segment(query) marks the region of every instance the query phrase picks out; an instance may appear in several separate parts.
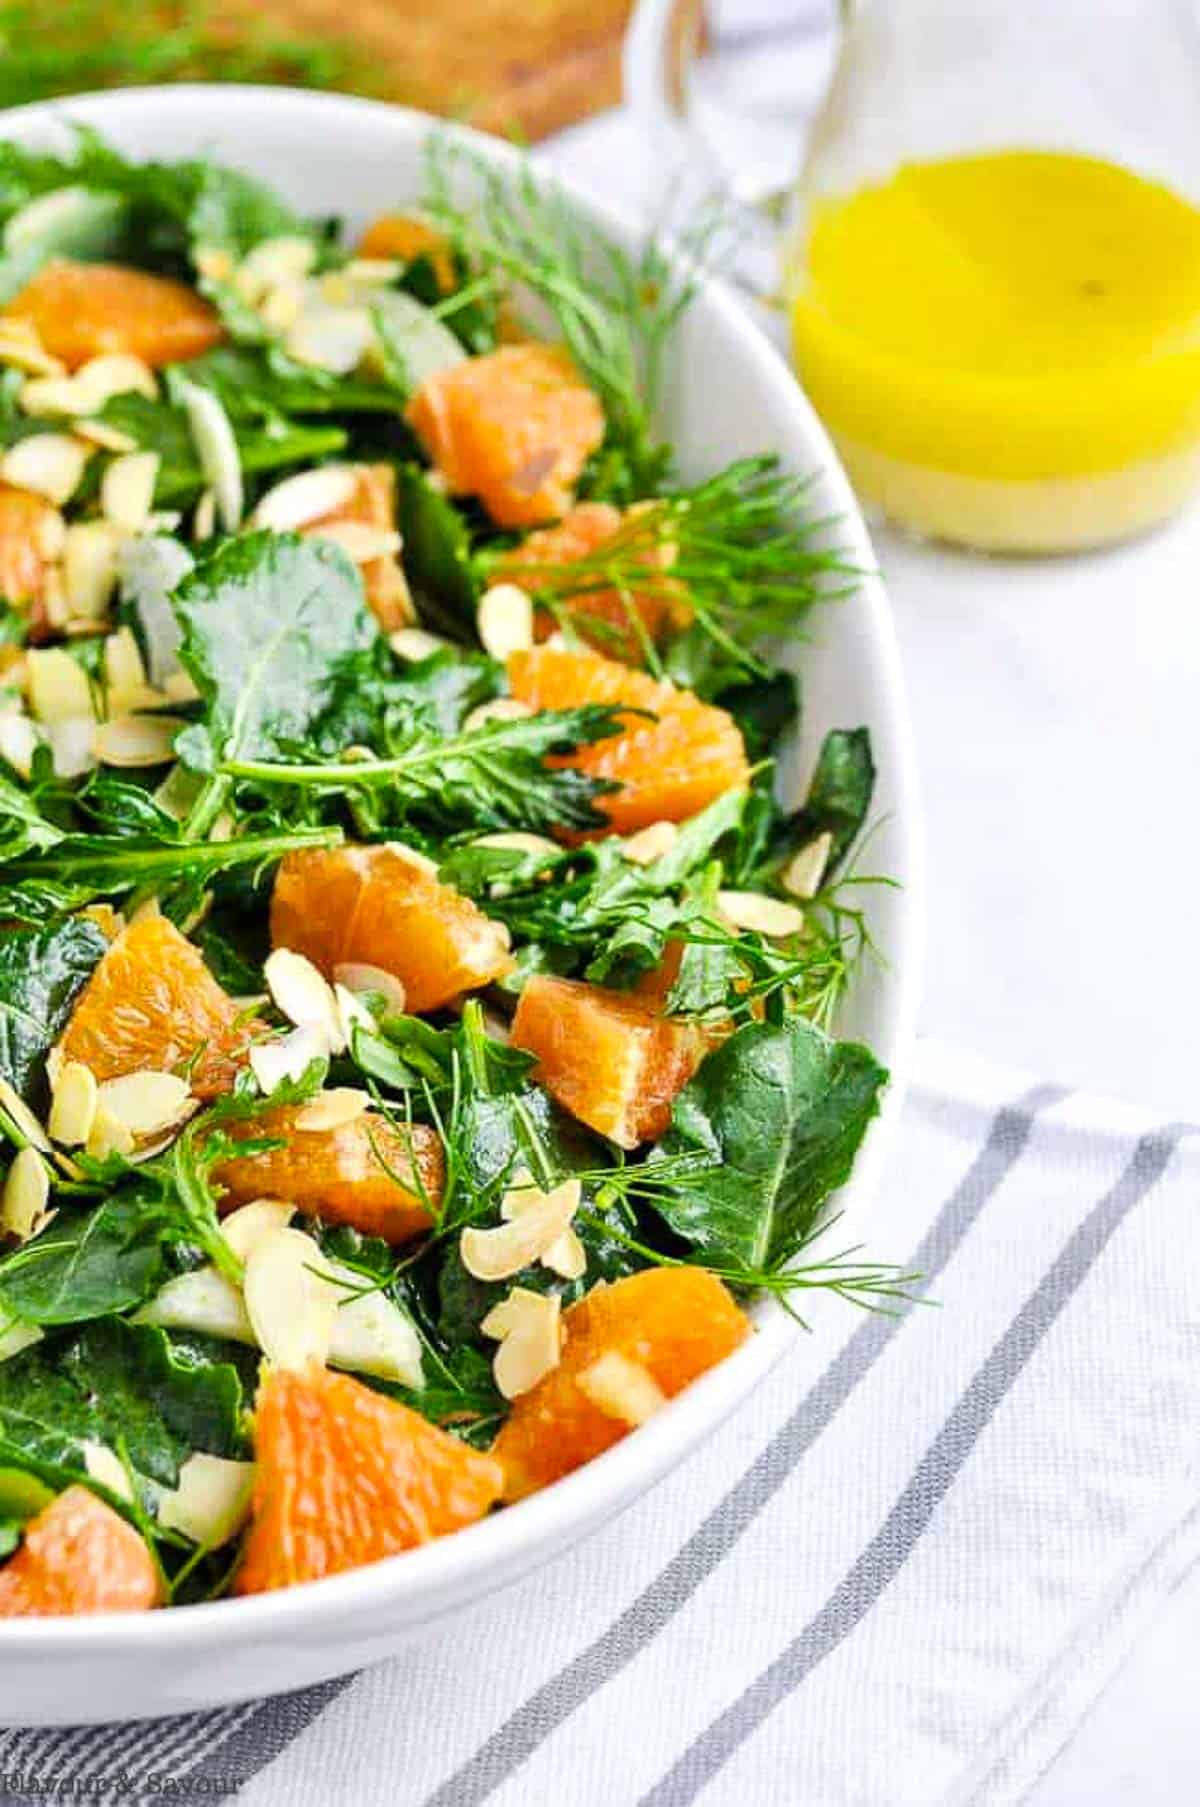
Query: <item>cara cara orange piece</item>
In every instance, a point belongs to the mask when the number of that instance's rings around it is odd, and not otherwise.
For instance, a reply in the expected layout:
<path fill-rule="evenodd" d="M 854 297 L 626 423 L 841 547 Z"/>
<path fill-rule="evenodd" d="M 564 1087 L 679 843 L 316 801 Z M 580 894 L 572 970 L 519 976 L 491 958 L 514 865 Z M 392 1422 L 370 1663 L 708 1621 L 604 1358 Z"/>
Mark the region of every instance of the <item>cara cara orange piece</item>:
<path fill-rule="evenodd" d="M 447 239 L 434 225 L 415 215 L 390 214 L 381 216 L 367 227 L 357 247 L 357 256 L 364 259 L 393 260 L 409 263 L 421 257 L 428 258 L 442 292 L 447 293 L 455 288 L 456 276 L 451 248 Z"/>
<path fill-rule="evenodd" d="M 559 1364 L 532 1389 L 517 1398 L 491 1449 L 504 1468 L 506 1501 L 523 1498 L 590 1461 L 628 1433 L 638 1419 L 597 1403 L 601 1390 L 588 1384 L 602 1358 L 615 1356 L 643 1382 L 643 1389 L 669 1400 L 728 1355 L 749 1335 L 750 1323 L 722 1282 L 701 1268 L 678 1266 L 651 1269 L 594 1289 L 564 1312 L 565 1343 Z"/>
<path fill-rule="evenodd" d="M 147 1610 L 161 1603 L 159 1575 L 143 1538 L 111 1507 L 82 1485 L 72 1485 L 42 1509 L 26 1526 L 21 1545 L 0 1572 L 0 1618 L 57 1616 Z"/>
<path fill-rule="evenodd" d="M 499 1464 L 427 1422 L 417 1413 L 350 1378 L 312 1366 L 302 1372 L 271 1370 L 259 1389 L 255 1419 L 256 1476 L 250 1522 L 233 1591 L 245 1595 L 286 1587 L 370 1564 L 458 1530 L 483 1517 L 499 1498 L 503 1479 Z"/>
<path fill-rule="evenodd" d="M 303 537 L 319 537 L 340 526 L 367 527 L 388 535 L 397 533 L 395 468 L 385 463 L 354 465 L 356 487 L 349 501 L 336 511 L 300 528 Z M 359 563 L 367 601 L 382 629 L 390 633 L 413 621 L 414 613 L 407 581 L 395 551 L 388 551 Z"/>
<path fill-rule="evenodd" d="M 298 1107 L 282 1107 L 230 1128 L 236 1139 L 279 1138 L 283 1146 L 233 1158 L 216 1168 L 213 1179 L 225 1190 L 219 1204 L 223 1212 L 261 1196 L 281 1199 L 332 1223 L 348 1225 L 397 1245 L 428 1227 L 445 1185 L 445 1163 L 441 1141 L 434 1130 L 424 1125 L 397 1125 L 372 1110 L 330 1129 L 304 1130 L 294 1125 Z"/>
<path fill-rule="evenodd" d="M 403 983 L 408 1011 L 419 1013 L 438 1008 L 463 992 L 478 989 L 506 975 L 513 967 L 507 930 L 483 914 L 473 902 L 442 882 L 421 858 L 395 845 L 382 844 L 288 853 L 276 874 L 270 916 L 272 943 L 306 955 L 330 979 L 340 963 L 361 962 L 382 968 Z"/>
<path fill-rule="evenodd" d="M 540 588 L 563 597 L 558 606 L 583 639 L 610 656 L 632 664 L 644 664 L 646 642 L 656 645 L 673 625 L 686 623 L 688 611 L 684 588 L 668 576 L 670 547 L 648 545 L 637 553 L 637 561 L 647 569 L 645 586 L 624 590 L 605 586 L 602 573 L 585 567 L 578 575 L 579 591 L 573 595 L 563 587 L 571 565 L 588 559 L 620 536 L 635 511 L 625 514 L 606 502 L 578 503 L 557 525 L 535 531 L 497 565 L 496 580 L 513 581 L 536 596 Z M 556 614 L 546 607 L 538 609 L 534 629 L 539 640 L 547 638 L 557 625 Z"/>
<path fill-rule="evenodd" d="M 239 1008 L 212 975 L 199 952 L 165 916 L 147 916 L 120 930 L 81 992 L 58 1047 L 62 1059 L 83 1062 L 100 1082 L 145 1069 L 184 1072 L 195 1095 L 209 1099 L 228 1089 L 242 1065 L 256 1025 L 240 1021 Z"/>
<path fill-rule="evenodd" d="M 0 596 L 17 608 L 29 612 L 35 637 L 47 630 L 45 608 L 65 545 L 65 526 L 60 512 L 48 501 L 30 492 L 0 483 Z"/>
<path fill-rule="evenodd" d="M 451 493 L 477 495 L 496 524 L 512 528 L 541 525 L 565 514 L 571 505 L 573 487 L 588 458 L 604 438 L 605 424 L 600 401 L 581 379 L 567 353 L 557 347 L 534 343 L 504 346 L 484 356 L 467 359 L 428 378 L 410 402 L 406 416 Z"/>
<path fill-rule="evenodd" d="M 199 357 L 223 340 L 224 332 L 217 313 L 204 298 L 180 281 L 121 265 L 60 260 L 50 260 L 6 306 L 4 313 L 31 320 L 46 350 L 73 369 L 99 354 L 128 353 L 155 367 Z"/>
<path fill-rule="evenodd" d="M 663 1016 L 657 1007 L 628 993 L 546 975 L 533 975 L 524 986 L 511 1027 L 510 1042 L 537 1057 L 533 1076 L 562 1106 L 591 1128 L 628 1150 L 661 1135 L 669 1125 L 672 1102 L 697 1069 L 709 1045 L 704 1029 L 685 1019 Z"/>
<path fill-rule="evenodd" d="M 595 802 L 615 830 L 626 834 L 660 820 L 683 821 L 728 791 L 749 785 L 750 768 L 740 730 L 728 712 L 698 699 L 693 693 L 590 651 L 544 646 L 514 654 L 507 663 L 511 694 L 537 710 L 563 709 L 586 703 L 625 705 L 646 714 L 627 716 L 622 733 L 576 750 L 560 762 L 600 778 L 616 781 L 623 788 Z"/>

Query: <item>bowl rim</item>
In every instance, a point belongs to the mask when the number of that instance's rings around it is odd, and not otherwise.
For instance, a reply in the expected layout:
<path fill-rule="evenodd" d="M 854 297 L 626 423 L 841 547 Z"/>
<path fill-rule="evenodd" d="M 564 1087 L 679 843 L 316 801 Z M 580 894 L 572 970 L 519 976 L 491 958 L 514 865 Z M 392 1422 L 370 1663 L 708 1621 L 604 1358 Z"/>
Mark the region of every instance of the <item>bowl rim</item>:
<path fill-rule="evenodd" d="M 358 1612 L 428 1597 L 427 1621 L 497 1591 L 616 1515 L 647 1487 L 677 1466 L 748 1395 L 800 1333 L 800 1326 L 770 1298 L 756 1306 L 756 1334 L 657 1413 L 649 1436 L 628 1437 L 556 1484 L 461 1531 L 365 1567 L 264 1594 L 190 1604 L 186 1610 L 5 1621 L 0 1627 L 0 1655 L 46 1658 L 236 1647 L 303 1627 L 306 1633 L 341 1627 Z M 904 881 L 896 906 L 880 1040 L 892 1079 L 842 1195 L 869 1200 L 899 1114 L 914 1042 L 924 943 L 924 838 L 913 728 L 894 624 L 862 514 L 827 432 L 780 354 L 725 283 L 705 275 L 698 289 L 720 333 L 735 351 L 749 386 L 787 392 L 787 403 L 833 501 L 849 553 L 862 574 L 855 595 L 878 666 L 877 707 L 889 741 L 889 773 Z M 15 107 L 0 118 L 0 141 L 72 123 L 72 114 L 103 132 L 106 119 L 131 121 L 169 105 L 173 114 L 208 115 L 225 136 L 243 115 L 250 124 L 269 112 L 331 127 L 355 117 L 387 127 L 411 141 L 437 131 L 471 147 L 503 171 L 521 168 L 526 154 L 500 139 L 411 108 L 325 91 L 254 84 L 180 83 L 84 92 Z M 583 216 L 626 243 L 642 234 L 637 222 L 549 168 L 541 171 Z"/>

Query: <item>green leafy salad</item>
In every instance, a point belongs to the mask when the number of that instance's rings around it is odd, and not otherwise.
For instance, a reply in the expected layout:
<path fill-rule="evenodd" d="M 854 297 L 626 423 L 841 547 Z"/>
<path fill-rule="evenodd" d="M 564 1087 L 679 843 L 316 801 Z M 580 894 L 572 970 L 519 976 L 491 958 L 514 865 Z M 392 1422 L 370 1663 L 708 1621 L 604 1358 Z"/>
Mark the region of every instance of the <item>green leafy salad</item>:
<path fill-rule="evenodd" d="M 65 159 L 0 144 L 0 1617 L 150 1607 L 289 1585 L 371 1562 L 478 1520 L 596 1457 L 753 1333 L 745 1307 L 768 1291 L 794 1312 L 814 1288 L 876 1306 L 902 1294 L 905 1276 L 819 1244 L 887 1077 L 868 1048 L 834 1039 L 839 1003 L 869 943 L 858 866 L 875 773 L 866 729 L 829 733 L 799 810 L 777 801 L 775 761 L 798 731 L 800 690 L 769 650 L 854 584 L 793 477 L 764 455 L 686 485 L 655 425 L 659 376 L 702 260 L 698 243 L 632 256 L 603 240 L 529 173 L 502 179 L 445 138 L 432 146 L 421 208 L 375 221 L 352 247 L 335 221 L 304 219 L 249 177 L 207 162 L 134 165 L 87 132 Z"/>

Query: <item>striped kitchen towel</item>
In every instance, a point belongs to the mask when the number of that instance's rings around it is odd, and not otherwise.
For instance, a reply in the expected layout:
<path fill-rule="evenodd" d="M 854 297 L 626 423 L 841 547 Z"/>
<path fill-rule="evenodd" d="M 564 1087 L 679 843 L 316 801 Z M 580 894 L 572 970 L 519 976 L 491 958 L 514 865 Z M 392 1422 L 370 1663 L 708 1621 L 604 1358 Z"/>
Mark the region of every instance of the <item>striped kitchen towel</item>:
<path fill-rule="evenodd" d="M 1200 1554 L 1195 1425 L 1200 1421 L 1200 1137 L 1123 1105 L 1064 1092 L 927 1042 L 877 1204 L 871 1251 L 921 1271 L 924 1301 L 890 1318 L 822 1301 L 812 1326 L 741 1411 L 677 1471 L 592 1539 L 382 1667 L 296 1695 L 151 1725 L 0 1733 L 1 1799 L 210 1802 L 235 1796 L 248 1807 L 469 1807 L 555 1801 L 574 1806 L 926 1807 L 1019 1801 L 1061 1748 L 1142 1625 Z"/>

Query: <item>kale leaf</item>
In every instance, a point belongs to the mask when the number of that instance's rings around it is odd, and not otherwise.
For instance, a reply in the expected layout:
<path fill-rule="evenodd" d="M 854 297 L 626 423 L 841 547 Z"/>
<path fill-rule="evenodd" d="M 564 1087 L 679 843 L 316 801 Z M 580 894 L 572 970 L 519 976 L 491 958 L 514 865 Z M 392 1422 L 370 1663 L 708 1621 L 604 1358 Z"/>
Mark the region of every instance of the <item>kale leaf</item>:
<path fill-rule="evenodd" d="M 76 997 L 109 945 L 98 925 L 85 918 L 70 918 L 51 926 L 10 929 L 0 938 L 0 1075 L 37 1109 L 44 1101 L 44 1059 L 66 1023 Z"/>

